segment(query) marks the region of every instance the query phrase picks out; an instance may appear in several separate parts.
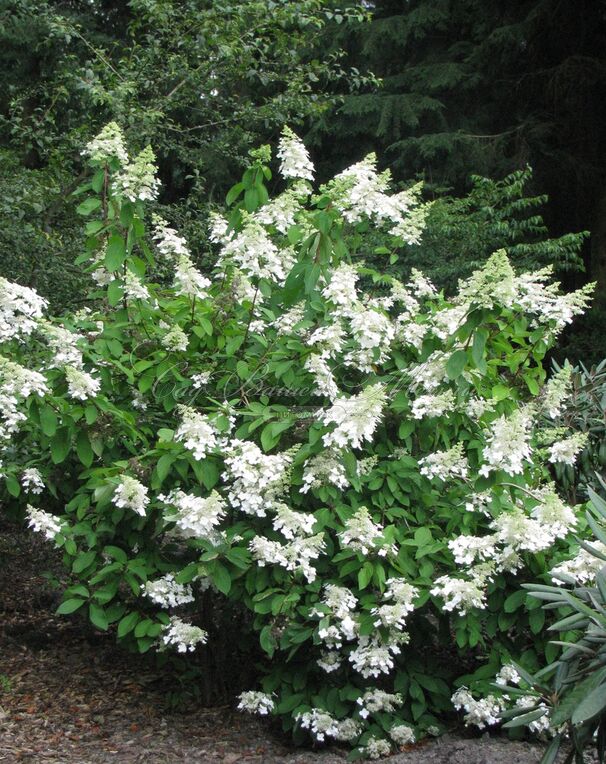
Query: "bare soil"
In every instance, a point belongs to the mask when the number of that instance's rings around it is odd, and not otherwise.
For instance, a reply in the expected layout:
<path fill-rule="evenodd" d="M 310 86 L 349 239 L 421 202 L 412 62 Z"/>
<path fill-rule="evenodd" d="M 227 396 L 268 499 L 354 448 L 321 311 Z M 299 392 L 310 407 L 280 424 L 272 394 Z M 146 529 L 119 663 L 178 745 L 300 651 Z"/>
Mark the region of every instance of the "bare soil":
<path fill-rule="evenodd" d="M 47 569 L 61 575 L 60 561 L 48 543 L 4 519 L 0 519 L 0 762 L 25 762 L 47 764 L 197 764 L 265 762 L 269 764 L 344 764 L 347 753 L 336 748 L 313 751 L 292 748 L 272 724 L 241 715 L 228 706 L 208 708 L 190 706 L 186 712 L 170 711 L 166 703 L 167 691 L 174 679 L 157 667 L 151 658 L 129 655 L 116 646 L 113 635 L 97 632 L 81 618 L 54 616 L 59 597 L 42 573 Z M 452 734 L 430 742 L 422 741 L 385 760 L 392 764 L 532 764 L 540 762 L 541 748 L 528 743 L 507 741 L 498 737 L 468 737 Z"/>

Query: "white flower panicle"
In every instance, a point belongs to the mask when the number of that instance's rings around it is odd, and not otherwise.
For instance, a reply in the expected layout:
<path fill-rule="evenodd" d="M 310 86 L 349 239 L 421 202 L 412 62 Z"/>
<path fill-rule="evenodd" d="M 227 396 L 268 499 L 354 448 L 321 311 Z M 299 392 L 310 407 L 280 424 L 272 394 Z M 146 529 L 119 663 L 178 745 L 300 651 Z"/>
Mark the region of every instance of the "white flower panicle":
<path fill-rule="evenodd" d="M 384 556 L 393 551 L 392 545 L 387 544 L 383 535 L 383 529 L 381 525 L 374 523 L 367 508 L 362 505 L 345 523 L 345 529 L 338 534 L 342 548 L 350 548 L 365 556 L 369 554 L 374 553 L 380 556 Z"/>
<path fill-rule="evenodd" d="M 42 397 L 49 392 L 45 377 L 38 372 L 29 370 L 0 355 L 0 440 L 7 440 L 17 431 L 21 423 L 27 419 L 26 415 L 19 409 L 19 404 L 32 394 Z"/>
<path fill-rule="evenodd" d="M 191 255 L 186 240 L 178 234 L 176 230 L 169 226 L 167 222 L 159 216 L 155 215 L 152 218 L 154 227 L 153 238 L 156 244 L 158 251 L 165 257 L 172 261 L 176 261 L 182 256 L 189 258 Z"/>
<path fill-rule="evenodd" d="M 520 675 L 513 665 L 509 664 L 505 664 L 499 671 L 495 679 L 496 684 L 503 686 L 510 685 L 516 686 L 520 683 L 521 679 Z"/>
<path fill-rule="evenodd" d="M 142 588 L 144 594 L 156 604 L 166 608 L 177 607 L 194 601 L 193 590 L 189 584 L 181 584 L 176 581 L 174 574 L 168 573 L 162 577 L 153 581 L 147 581 Z"/>
<path fill-rule="evenodd" d="M 560 415 L 562 408 L 570 394 L 571 390 L 572 376 L 572 367 L 567 363 L 553 375 L 544 388 L 542 406 L 550 418 L 555 419 Z"/>
<path fill-rule="evenodd" d="M 337 317 L 343 316 L 348 317 L 352 316 L 359 303 L 356 286 L 359 276 L 355 267 L 346 263 L 341 263 L 332 273 L 329 281 L 322 291 L 322 296 L 333 304 L 333 315 Z"/>
<path fill-rule="evenodd" d="M 96 379 L 89 373 L 73 366 L 65 366 L 64 369 L 68 387 L 68 393 L 71 398 L 84 401 L 96 397 L 100 390 L 101 385 L 100 380 Z"/>
<path fill-rule="evenodd" d="M 444 601 L 443 609 L 447 611 L 459 610 L 462 616 L 469 610 L 473 608 L 483 608 L 485 604 L 485 593 L 483 589 L 484 580 L 465 580 L 454 576 L 444 575 L 435 580 L 434 586 L 430 591 L 431 595 L 441 597 Z"/>
<path fill-rule="evenodd" d="M 113 495 L 113 503 L 119 508 L 127 508 L 144 517 L 146 516 L 146 510 L 149 503 L 148 488 L 136 479 L 128 475 L 122 475 L 119 484 L 116 488 Z"/>
<path fill-rule="evenodd" d="M 376 760 L 389 755 L 391 752 L 391 744 L 386 740 L 372 736 L 367 739 L 366 745 L 362 749 L 365 756 L 369 759 Z"/>
<path fill-rule="evenodd" d="M 389 735 L 393 742 L 400 746 L 409 745 L 415 742 L 415 734 L 414 730 L 411 726 L 404 724 L 398 724 L 391 727 L 389 731 Z"/>
<path fill-rule="evenodd" d="M 32 467 L 26 469 L 22 472 L 20 481 L 23 488 L 26 492 L 37 495 L 43 492 L 45 485 L 40 472 L 37 468 Z"/>
<path fill-rule="evenodd" d="M 570 465 L 574 465 L 578 455 L 586 446 L 589 437 L 587 433 L 576 432 L 570 437 L 554 443 L 549 448 L 549 454 L 548 458 L 551 463 L 562 463 Z"/>
<path fill-rule="evenodd" d="M 480 729 L 497 724 L 501 721 L 500 716 L 505 707 L 505 703 L 503 699 L 490 695 L 480 700 L 475 700 L 467 688 L 463 687 L 455 692 L 451 699 L 455 709 L 465 711 L 464 719 L 466 726 L 475 725 Z"/>
<path fill-rule="evenodd" d="M 159 495 L 158 499 L 171 507 L 165 514 L 167 520 L 174 523 L 183 536 L 202 539 L 213 538 L 217 527 L 225 516 L 226 510 L 226 502 L 216 491 L 212 491 L 210 495 L 205 498 L 186 493 L 178 489 L 167 496 Z"/>
<path fill-rule="evenodd" d="M 411 407 L 411 414 L 414 419 L 421 419 L 427 417 L 437 417 L 454 411 L 455 405 L 455 401 L 453 392 L 449 390 L 443 393 L 435 395 L 421 395 L 414 400 Z"/>
<path fill-rule="evenodd" d="M 255 218 L 247 217 L 244 226 L 236 235 L 224 244 L 220 253 L 218 264 L 223 265 L 231 264 L 244 273 L 247 277 L 262 278 L 283 284 L 295 261 L 294 251 L 289 248 L 278 248 L 262 225 Z"/>
<path fill-rule="evenodd" d="M 211 281 L 200 273 L 195 267 L 190 258 L 186 255 L 181 255 L 178 260 L 175 268 L 174 287 L 177 294 L 202 299 L 208 297 L 208 290 L 211 285 Z"/>
<path fill-rule="evenodd" d="M 283 129 L 277 153 L 278 158 L 281 160 L 280 165 L 280 172 L 283 177 L 287 179 L 293 178 L 294 179 L 313 181 L 314 173 L 314 168 L 305 145 L 289 127 L 285 126 Z"/>
<path fill-rule="evenodd" d="M 397 712 L 397 709 L 403 705 L 403 696 L 399 693 L 391 694 L 379 689 L 366 690 L 365 693 L 357 698 L 356 702 L 359 707 L 358 712 L 361 718 L 366 719 L 370 715 L 384 712 L 391 713 Z"/>
<path fill-rule="evenodd" d="M 276 532 L 281 532 L 286 539 L 291 540 L 298 536 L 308 536 L 312 534 L 315 523 L 315 519 L 313 515 L 305 512 L 298 512 L 293 510 L 283 503 L 278 503 L 275 508 L 276 514 L 273 520 L 273 527 Z"/>
<path fill-rule="evenodd" d="M 26 515 L 28 519 L 28 525 L 33 531 L 43 533 L 47 540 L 54 540 L 56 535 L 61 532 L 61 525 L 57 517 L 43 510 L 38 509 L 28 504 L 26 508 Z"/>
<path fill-rule="evenodd" d="M 127 299 L 148 301 L 151 299 L 149 291 L 138 276 L 129 269 L 127 269 L 124 275 L 123 283 L 124 289 L 124 293 Z"/>
<path fill-rule="evenodd" d="M 276 564 L 288 571 L 302 574 L 309 582 L 313 582 L 317 576 L 317 572 L 311 563 L 320 556 L 325 546 L 323 532 L 315 535 L 303 537 L 297 535 L 291 543 L 283 544 L 258 535 L 249 544 L 250 551 L 260 567 Z"/>
<path fill-rule="evenodd" d="M 271 510 L 279 496 L 283 494 L 288 484 L 290 469 L 294 456 L 294 450 L 272 455 L 264 454 L 255 443 L 235 439 L 231 442 L 226 452 L 225 464 L 227 472 L 225 476 L 232 484 L 228 492 L 228 498 L 231 505 L 247 514 L 264 517 L 267 511 Z"/>
<path fill-rule="evenodd" d="M 598 572 L 605 566 L 605 561 L 596 555 L 592 554 L 585 548 L 581 548 L 576 555 L 551 569 L 552 580 L 558 585 L 562 585 L 563 581 L 557 576 L 562 575 L 572 577 L 579 586 L 590 585 L 594 583 Z M 599 555 L 606 555 L 606 544 L 597 541 L 591 545 Z"/>
<path fill-rule="evenodd" d="M 245 691 L 238 696 L 239 702 L 237 707 L 240 711 L 266 716 L 272 713 L 275 707 L 275 703 L 272 697 L 267 693 L 256 691 Z"/>
<path fill-rule="evenodd" d="M 47 306 L 47 302 L 34 290 L 9 281 L 4 278 L 0 277 L 0 341 L 4 342 L 15 338 L 22 339 L 31 335 L 38 325 L 39 320 L 43 318 L 43 313 Z"/>
<path fill-rule="evenodd" d="M 490 425 L 491 429 L 486 435 L 486 446 L 483 451 L 484 464 L 480 467 L 480 475 L 487 476 L 493 471 L 502 470 L 510 475 L 514 475 L 523 473 L 525 459 L 529 461 L 533 452 L 529 442 L 532 419 L 528 412 L 521 410 L 516 410 L 508 417 L 502 415 Z"/>
<path fill-rule="evenodd" d="M 185 622 L 175 616 L 171 616 L 170 623 L 165 626 L 161 635 L 161 642 L 164 647 L 175 647 L 179 653 L 193 652 L 196 648 L 198 644 L 204 644 L 207 640 L 207 632 L 200 628 Z"/>
<path fill-rule="evenodd" d="M 325 412 L 322 421 L 325 426 L 332 424 L 336 425 L 335 429 L 323 436 L 324 446 L 342 448 L 349 446 L 356 448 L 361 447 L 363 441 L 371 441 L 372 437 L 381 418 L 386 399 L 386 393 L 382 384 L 378 383 L 367 387 L 358 394 L 349 398 L 339 397 L 335 400 L 331 408 Z"/>
<path fill-rule="evenodd" d="M 302 476 L 303 484 L 299 491 L 304 494 L 309 492 L 312 489 L 317 489 L 328 483 L 342 490 L 346 488 L 349 484 L 349 480 L 347 479 L 345 467 L 340 459 L 338 450 L 328 449 L 312 457 L 304 463 L 303 474 Z"/>
<path fill-rule="evenodd" d="M 459 478 L 464 479 L 468 476 L 469 466 L 467 459 L 462 452 L 464 447 L 462 443 L 458 443 L 453 447 L 445 451 L 439 451 L 432 454 L 419 460 L 420 469 L 420 473 L 430 479 L 437 478 L 443 481 Z"/>
<path fill-rule="evenodd" d="M 315 393 L 319 396 L 328 398 L 332 401 L 338 397 L 340 391 L 339 390 L 331 370 L 325 358 L 318 354 L 312 353 L 307 359 L 303 367 L 314 376 L 315 382 Z"/>
<path fill-rule="evenodd" d="M 78 342 L 84 339 L 81 335 L 72 332 L 62 326 L 56 325 L 42 319 L 37 326 L 47 342 L 52 352 L 47 366 L 59 368 L 65 365 L 70 365 L 80 369 L 83 364 L 82 351 L 78 346 Z"/>
<path fill-rule="evenodd" d="M 389 317 L 383 313 L 373 309 L 366 310 L 362 309 L 354 312 L 351 318 L 350 325 L 354 340 L 358 347 L 346 355 L 346 362 L 363 372 L 372 372 L 374 364 L 382 363 L 387 359 L 391 344 L 395 336 L 395 328 Z"/>
<path fill-rule="evenodd" d="M 175 440 L 179 442 L 183 442 L 184 447 L 191 452 L 196 460 L 201 460 L 205 458 L 206 454 L 210 452 L 218 446 L 218 433 L 214 425 L 209 418 L 190 407 L 182 406 L 179 409 L 181 416 L 181 423 L 175 433 Z"/>
<path fill-rule="evenodd" d="M 92 139 L 81 153 L 89 157 L 91 161 L 105 164 L 114 158 L 119 160 L 121 164 L 127 164 L 129 157 L 124 142 L 124 138 L 121 130 L 117 123 L 112 121 L 105 126 L 96 137 Z"/>
<path fill-rule="evenodd" d="M 161 341 L 163 346 L 164 347 L 171 352 L 185 352 L 188 346 L 189 340 L 186 334 L 181 327 L 175 325 L 163 336 Z"/>
<path fill-rule="evenodd" d="M 155 200 L 161 183 L 156 177 L 157 170 L 155 156 L 151 146 L 147 146 L 135 158 L 131 163 L 126 164 L 116 178 L 116 189 L 118 193 L 133 202 L 140 201 Z"/>

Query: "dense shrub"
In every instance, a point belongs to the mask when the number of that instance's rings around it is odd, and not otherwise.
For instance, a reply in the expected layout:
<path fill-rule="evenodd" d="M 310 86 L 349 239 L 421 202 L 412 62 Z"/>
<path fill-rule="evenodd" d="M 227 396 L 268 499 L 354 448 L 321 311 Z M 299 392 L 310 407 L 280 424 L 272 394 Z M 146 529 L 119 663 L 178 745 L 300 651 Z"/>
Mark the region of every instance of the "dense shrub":
<path fill-rule="evenodd" d="M 312 192 L 313 168 L 304 146 L 286 129 L 278 151 L 286 191 L 269 201 L 267 191 L 269 149 L 260 149 L 242 180 L 228 194 L 229 218 L 214 217 L 210 236 L 217 249 L 216 265 L 207 278 L 194 268 L 185 240 L 158 217 L 150 240 L 146 235 L 145 204 L 158 192 L 151 148 L 130 161 L 118 127 L 110 125 L 86 148 L 95 174 L 81 190 L 80 214 L 88 216 L 86 252 L 81 257 L 98 288 L 91 295 L 96 308 L 53 320 L 43 319 L 44 303 L 32 291 L 3 283 L 2 332 L 6 352 L 1 364 L 6 485 L 13 498 L 25 498 L 29 523 L 60 545 L 73 580 L 58 611 L 67 614 L 86 609 L 95 627 L 116 629 L 118 638 L 143 652 L 156 647 L 186 654 L 208 641 L 196 614 L 205 591 L 247 607 L 267 661 L 259 669 L 260 689 L 241 694 L 240 709 L 278 715 L 297 740 L 347 740 L 360 755 L 378 756 L 422 733 L 440 731 L 437 714 L 449 708 L 454 649 L 480 652 L 494 670 L 509 653 L 523 652 L 526 663 L 535 665 L 543 648 L 543 610 L 526 608 L 518 581 L 543 574 L 566 554 L 568 532 L 579 523 L 575 510 L 562 502 L 548 478 L 547 462 L 572 461 L 584 442 L 576 434 L 545 430 L 540 422 L 558 415 L 569 389 L 569 367 L 546 384 L 542 360 L 558 333 L 587 304 L 589 288 L 563 296 L 549 281 L 549 270 L 516 275 L 503 251 L 497 253 L 448 300 L 418 271 L 407 285 L 364 265 L 368 232 L 404 253 L 419 240 L 427 211 L 416 189 L 388 195 L 389 176 L 376 174 L 372 156 Z M 175 283 L 165 287 L 148 276 L 171 268 Z M 46 496 L 54 496 L 60 514 L 45 511 Z"/>

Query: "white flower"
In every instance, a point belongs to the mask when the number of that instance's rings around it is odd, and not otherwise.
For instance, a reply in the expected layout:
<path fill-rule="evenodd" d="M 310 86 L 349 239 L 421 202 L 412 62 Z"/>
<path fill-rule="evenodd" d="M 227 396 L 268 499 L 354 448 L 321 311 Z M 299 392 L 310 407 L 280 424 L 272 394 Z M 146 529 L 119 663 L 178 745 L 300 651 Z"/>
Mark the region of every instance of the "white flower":
<path fill-rule="evenodd" d="M 167 520 L 174 522 L 184 536 L 203 539 L 214 537 L 215 530 L 225 515 L 226 509 L 225 500 L 215 491 L 205 498 L 186 493 L 181 490 L 177 489 L 166 497 L 162 496 L 157 497 L 172 508 L 166 515 Z"/>
<path fill-rule="evenodd" d="M 274 455 L 264 454 L 257 445 L 249 441 L 233 440 L 226 452 L 225 464 L 227 471 L 227 478 L 233 482 L 228 492 L 228 498 L 232 506 L 248 514 L 264 517 L 267 511 L 272 509 L 279 496 L 284 493 L 288 484 L 290 466 L 294 457 L 294 451 L 289 451 Z"/>
<path fill-rule="evenodd" d="M 313 582 L 318 574 L 315 568 L 311 565 L 311 561 L 319 557 L 325 546 L 323 532 L 312 536 L 304 537 L 295 537 L 293 541 L 284 545 L 261 536 L 256 536 L 249 544 L 250 551 L 260 567 L 276 564 L 292 572 L 300 572 L 309 582 Z"/>
<path fill-rule="evenodd" d="M 183 352 L 187 350 L 189 340 L 185 332 L 177 325 L 176 325 L 162 337 L 162 345 L 168 350 L 172 352 Z"/>
<path fill-rule="evenodd" d="M 315 517 L 311 514 L 303 512 L 296 512 L 283 503 L 280 503 L 275 507 L 276 515 L 273 521 L 273 527 L 275 531 L 280 531 L 286 539 L 291 540 L 298 536 L 306 536 L 311 535 L 315 522 Z"/>
<path fill-rule="evenodd" d="M 366 690 L 363 695 L 359 696 L 356 701 L 357 705 L 360 707 L 358 712 L 361 718 L 366 719 L 371 714 L 375 714 L 383 712 L 390 713 L 396 713 L 398 708 L 403 705 L 403 699 L 401 693 L 391 694 L 380 689 Z"/>
<path fill-rule="evenodd" d="M 342 657 L 337 651 L 323 651 L 321 658 L 317 659 L 316 664 L 327 673 L 332 673 L 340 668 L 342 661 Z"/>
<path fill-rule="evenodd" d="M 466 458 L 463 454 L 463 443 L 458 443 L 453 447 L 445 451 L 439 451 L 419 460 L 420 469 L 420 473 L 430 479 L 437 478 L 444 481 L 456 478 L 466 478 L 468 474 L 469 466 Z"/>
<path fill-rule="evenodd" d="M 319 354 L 312 353 L 307 359 L 305 363 L 304 368 L 314 376 L 316 387 L 314 391 L 317 395 L 329 398 L 331 401 L 338 397 L 339 390 L 331 370 L 326 360 Z"/>
<path fill-rule="evenodd" d="M 178 235 L 177 231 L 169 226 L 167 222 L 161 217 L 154 215 L 152 219 L 154 226 L 153 238 L 160 253 L 172 260 L 177 260 L 180 256 L 190 257 L 190 253 L 185 239 Z"/>
<path fill-rule="evenodd" d="M 524 461 L 531 458 L 532 450 L 529 443 L 530 435 L 531 418 L 528 413 L 522 410 L 517 410 L 508 417 L 502 415 L 490 425 L 492 431 L 487 434 L 483 457 L 486 463 L 481 466 L 480 475 L 487 476 L 493 471 L 502 470 L 511 475 L 522 474 L 524 467 Z"/>
<path fill-rule="evenodd" d="M 83 401 L 96 396 L 100 389 L 101 385 L 100 380 L 96 379 L 86 372 L 73 366 L 66 366 L 64 367 L 68 388 L 68 393 L 72 398 Z"/>
<path fill-rule="evenodd" d="M 466 725 L 474 725 L 483 730 L 487 725 L 493 725 L 498 723 L 502 720 L 500 716 L 505 706 L 504 700 L 492 695 L 480 700 L 475 700 L 467 688 L 462 687 L 453 694 L 451 700 L 456 710 L 465 710 L 464 720 Z"/>
<path fill-rule="evenodd" d="M 7 341 L 14 338 L 19 338 L 30 335 L 37 328 L 38 320 L 42 318 L 44 310 L 47 306 L 47 302 L 34 290 L 9 281 L 4 278 L 0 277 L 0 341 Z"/>
<path fill-rule="evenodd" d="M 391 654 L 396 654 L 400 653 L 400 647 L 396 644 L 380 644 L 376 637 L 372 638 L 365 636 L 361 636 L 359 642 L 358 647 L 350 653 L 349 660 L 355 670 L 365 678 L 373 677 L 377 677 L 382 673 L 388 674 L 394 668 L 394 660 Z"/>
<path fill-rule="evenodd" d="M 117 158 L 122 165 L 128 163 L 128 155 L 124 143 L 123 133 L 117 123 L 112 121 L 105 126 L 96 137 L 92 139 L 81 153 L 88 156 L 93 161 L 102 163 L 106 163 L 113 158 Z"/>
<path fill-rule="evenodd" d="M 183 653 L 194 650 L 198 644 L 204 644 L 207 640 L 207 632 L 191 624 L 185 622 L 175 616 L 171 616 L 170 623 L 165 626 L 161 635 L 161 641 L 164 646 L 176 646 L 178 652 Z"/>
<path fill-rule="evenodd" d="M 160 184 L 156 176 L 157 168 L 155 164 L 156 159 L 153 151 L 149 145 L 139 153 L 132 162 L 126 165 L 116 178 L 116 191 L 133 202 L 151 200 L 156 198 Z"/>
<path fill-rule="evenodd" d="M 331 449 L 328 449 L 312 457 L 304 463 L 303 476 L 302 475 L 303 484 L 299 491 L 304 494 L 311 489 L 317 489 L 323 486 L 327 482 L 340 489 L 346 488 L 349 484 L 346 474 L 345 468 L 339 457 L 338 452 Z"/>
<path fill-rule="evenodd" d="M 383 530 L 382 526 L 373 522 L 367 508 L 362 506 L 345 522 L 345 530 L 338 534 L 342 548 L 349 548 L 361 553 L 365 556 L 371 553 L 375 553 L 384 557 L 388 552 L 393 551 L 391 546 L 387 545 L 383 536 Z"/>
<path fill-rule="evenodd" d="M 261 715 L 262 716 L 268 715 L 275 709 L 275 703 L 270 694 L 257 691 L 244 691 L 238 697 L 239 699 L 238 710 Z"/>
<path fill-rule="evenodd" d="M 174 436 L 176 441 L 182 441 L 185 448 L 191 452 L 196 460 L 201 460 L 218 445 L 216 428 L 208 418 L 191 408 L 186 406 L 179 407 L 182 419 L 181 423 L 177 429 Z"/>
<path fill-rule="evenodd" d="M 495 683 L 503 686 L 510 685 L 519 685 L 521 678 L 518 672 L 512 664 L 505 664 L 500 670 L 495 679 Z"/>
<path fill-rule="evenodd" d="M 21 475 L 21 484 L 25 491 L 34 494 L 40 494 L 44 489 L 45 485 L 41 475 L 37 468 L 26 468 Z"/>
<path fill-rule="evenodd" d="M 187 296 L 203 299 L 208 296 L 207 290 L 211 285 L 211 281 L 200 273 L 195 267 L 188 255 L 180 255 L 176 266 L 175 273 L 174 286 L 177 294 Z"/>
<path fill-rule="evenodd" d="M 147 487 L 131 476 L 126 475 L 122 475 L 119 484 L 115 490 L 113 496 L 113 503 L 120 508 L 127 508 L 144 517 L 146 514 L 146 509 L 149 503 L 148 491 Z"/>
<path fill-rule="evenodd" d="M 587 549 L 581 548 L 575 556 L 570 559 L 565 561 L 554 567 L 551 571 L 553 581 L 558 585 L 562 585 L 562 580 L 557 577 L 560 574 L 572 577 L 580 586 L 592 584 L 595 580 L 597 574 L 606 564 L 604 560 L 590 553 Z M 592 545 L 598 554 L 606 555 L 606 544 L 596 541 Z"/>
<path fill-rule="evenodd" d="M 381 382 L 367 387 L 358 394 L 349 398 L 340 397 L 336 399 L 331 408 L 325 412 L 322 420 L 324 425 L 336 424 L 335 429 L 323 436 L 323 442 L 326 447 L 335 446 L 340 448 L 348 446 L 359 448 L 363 441 L 370 441 L 381 418 L 386 398 L 386 394 Z"/>
<path fill-rule="evenodd" d="M 36 532 L 42 532 L 47 540 L 54 540 L 55 536 L 61 531 L 61 525 L 58 519 L 53 515 L 42 510 L 35 508 L 28 504 L 26 510 L 26 515 L 28 519 L 28 525 Z"/>
<path fill-rule="evenodd" d="M 130 270 L 127 269 L 124 275 L 124 292 L 127 298 L 132 299 L 138 299 L 146 301 L 150 300 L 150 295 L 148 290 L 137 275 Z"/>
<path fill-rule="evenodd" d="M 431 595 L 441 597 L 444 601 L 443 610 L 448 611 L 459 610 L 462 616 L 471 608 L 483 608 L 485 605 L 485 593 L 482 588 L 480 580 L 466 580 L 452 576 L 445 575 L 435 580 L 434 586 L 431 590 Z"/>
<path fill-rule="evenodd" d="M 356 269 L 352 266 L 346 263 L 341 263 L 335 271 L 331 274 L 329 282 L 322 292 L 322 296 L 327 300 L 331 302 L 333 306 L 333 315 L 338 316 L 351 316 L 354 312 L 358 304 L 358 297 L 356 288 L 356 284 L 359 277 Z"/>
<path fill-rule="evenodd" d="M 335 358 L 341 351 L 343 347 L 345 338 L 345 332 L 341 323 L 337 322 L 317 328 L 307 340 L 307 344 L 311 346 L 318 346 L 320 357 L 325 358 Z"/>
<path fill-rule="evenodd" d="M 453 554 L 456 564 L 462 566 L 468 566 L 479 560 L 485 560 L 493 558 L 496 553 L 495 545 L 496 539 L 491 536 L 480 536 L 462 535 L 449 541 L 448 544 L 449 548 Z"/>
<path fill-rule="evenodd" d="M 383 363 L 388 356 L 391 344 L 395 335 L 395 328 L 388 316 L 376 310 L 371 309 L 367 310 L 359 309 L 352 314 L 350 325 L 355 341 L 360 347 L 351 351 L 346 357 L 346 363 L 364 372 L 371 372 L 374 363 Z"/>
<path fill-rule="evenodd" d="M 363 749 L 365 756 L 372 760 L 378 759 L 384 756 L 388 756 L 391 752 L 391 745 L 385 740 L 371 736 L 367 741 L 365 746 Z"/>
<path fill-rule="evenodd" d="M 207 385 L 210 380 L 212 375 L 212 371 L 205 371 L 207 372 L 202 372 L 192 375 L 191 379 L 193 384 L 191 385 L 195 389 L 199 389 Z"/>
<path fill-rule="evenodd" d="M 297 719 L 301 727 L 309 730 L 317 742 L 323 742 L 326 737 L 330 737 L 337 738 L 339 731 L 339 722 L 330 713 L 317 708 L 312 708 L 311 711 L 300 714 Z"/>
<path fill-rule="evenodd" d="M 399 724 L 391 727 L 389 731 L 389 734 L 392 740 L 398 745 L 407 745 L 415 742 L 415 736 L 414 729 L 408 725 L 404 724 Z"/>
<path fill-rule="evenodd" d="M 291 129 L 286 126 L 283 129 L 278 149 L 277 154 L 281 161 L 280 168 L 280 172 L 284 178 L 292 178 L 313 181 L 314 173 L 314 168 L 304 144 L 302 142 Z"/>
<path fill-rule="evenodd" d="M 263 226 L 256 219 L 248 217 L 245 221 L 242 230 L 224 244 L 219 256 L 218 265 L 231 264 L 242 271 L 248 277 L 264 278 L 282 284 L 293 266 L 296 258 L 293 249 L 286 247 L 278 248 L 271 239 Z"/>
<path fill-rule="evenodd" d="M 425 417 L 434 417 L 443 415 L 454 410 L 454 393 L 450 390 L 438 395 L 423 395 L 418 397 L 412 402 L 411 412 L 413 419 L 421 419 Z"/>
<path fill-rule="evenodd" d="M 82 353 L 77 343 L 83 339 L 81 335 L 72 332 L 61 326 L 55 325 L 45 320 L 41 320 L 38 325 L 40 330 L 48 344 L 51 351 L 51 356 L 47 366 L 57 368 L 66 365 L 71 365 L 77 368 L 81 367 L 83 362 L 82 357 Z"/>
<path fill-rule="evenodd" d="M 180 584 L 175 579 L 174 574 L 169 573 L 154 581 L 147 581 L 142 588 L 145 595 L 155 603 L 163 607 L 174 607 L 194 601 L 193 591 L 189 584 Z"/>
<path fill-rule="evenodd" d="M 589 437 L 587 433 L 576 432 L 570 437 L 552 444 L 549 448 L 549 461 L 553 463 L 562 463 L 570 465 L 574 465 L 578 455 L 585 447 Z"/>

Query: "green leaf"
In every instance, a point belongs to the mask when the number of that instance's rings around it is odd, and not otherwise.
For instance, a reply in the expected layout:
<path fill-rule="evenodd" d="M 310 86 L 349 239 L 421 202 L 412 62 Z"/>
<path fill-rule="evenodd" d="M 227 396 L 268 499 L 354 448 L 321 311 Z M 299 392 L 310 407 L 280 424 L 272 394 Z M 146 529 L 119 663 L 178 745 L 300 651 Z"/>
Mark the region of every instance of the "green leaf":
<path fill-rule="evenodd" d="M 606 684 L 601 684 L 592 691 L 581 701 L 573 713 L 571 720 L 573 725 L 581 724 L 593 718 L 602 712 L 606 706 Z"/>
<path fill-rule="evenodd" d="M 92 197 L 85 200 L 76 207 L 76 213 L 82 216 L 86 216 L 90 214 L 97 209 L 101 207 L 101 200 L 97 198 Z"/>
<path fill-rule="evenodd" d="M 80 573 L 90 566 L 96 558 L 96 550 L 91 550 L 84 553 L 80 553 L 76 558 L 72 566 L 72 571 L 75 573 Z"/>
<path fill-rule="evenodd" d="M 219 591 L 227 596 L 231 588 L 231 577 L 227 568 L 219 562 L 215 562 L 210 572 L 210 576 Z"/>
<path fill-rule="evenodd" d="M 90 467 L 94 458 L 94 454 L 88 435 L 85 430 L 79 430 L 76 442 L 76 451 L 80 460 L 85 467 Z"/>
<path fill-rule="evenodd" d="M 446 365 L 446 373 L 449 379 L 453 380 L 460 376 L 467 362 L 467 355 L 465 350 L 459 349 L 451 355 Z"/>
<path fill-rule="evenodd" d="M 172 454 L 164 454 L 158 461 L 156 466 L 156 470 L 160 485 L 165 480 L 176 457 Z"/>
<path fill-rule="evenodd" d="M 63 601 L 56 610 L 56 614 L 63 615 L 71 614 L 77 610 L 85 604 L 86 600 L 78 598 L 74 598 Z"/>
<path fill-rule="evenodd" d="M 124 291 L 122 283 L 119 279 L 116 279 L 109 284 L 107 289 L 108 301 L 112 307 L 118 304 L 124 295 Z"/>
<path fill-rule="evenodd" d="M 122 618 L 119 623 L 117 629 L 117 637 L 122 638 L 132 631 L 138 623 L 140 617 L 138 612 L 131 612 Z"/>
<path fill-rule="evenodd" d="M 89 608 L 89 617 L 91 622 L 98 628 L 104 631 L 108 630 L 108 621 L 105 613 L 104 608 L 99 605 L 94 603 L 90 603 Z"/>
<path fill-rule="evenodd" d="M 123 565 L 127 563 L 128 559 L 126 552 L 120 548 L 112 545 L 109 545 L 104 548 L 104 553 L 113 559 L 117 562 Z"/>
<path fill-rule="evenodd" d="M 374 566 L 370 561 L 366 561 L 363 566 L 360 570 L 358 574 L 358 585 L 361 590 L 365 589 L 368 585 L 372 579 L 374 572 Z"/>
<path fill-rule="evenodd" d="M 42 431 L 46 436 L 51 437 L 55 434 L 57 428 L 58 420 L 57 416 L 52 407 L 48 405 L 45 405 L 40 408 L 40 423 Z"/>
<path fill-rule="evenodd" d="M 63 462 L 67 456 L 71 448 L 71 433 L 69 427 L 61 427 L 56 433 L 51 442 L 51 457 L 54 464 L 59 464 Z"/>
<path fill-rule="evenodd" d="M 480 328 L 474 334 L 472 346 L 472 358 L 476 367 L 483 372 L 486 368 L 486 362 L 484 357 L 486 341 L 487 341 L 489 334 L 487 330 Z"/>
<path fill-rule="evenodd" d="M 117 271 L 123 264 L 126 258 L 126 251 L 124 238 L 118 234 L 113 234 L 109 239 L 107 246 L 105 257 L 105 267 L 111 272 Z"/>

